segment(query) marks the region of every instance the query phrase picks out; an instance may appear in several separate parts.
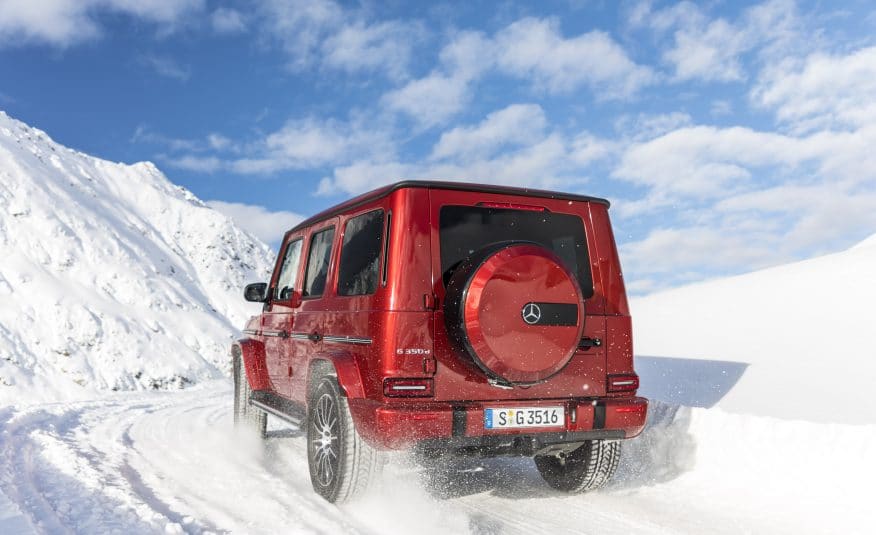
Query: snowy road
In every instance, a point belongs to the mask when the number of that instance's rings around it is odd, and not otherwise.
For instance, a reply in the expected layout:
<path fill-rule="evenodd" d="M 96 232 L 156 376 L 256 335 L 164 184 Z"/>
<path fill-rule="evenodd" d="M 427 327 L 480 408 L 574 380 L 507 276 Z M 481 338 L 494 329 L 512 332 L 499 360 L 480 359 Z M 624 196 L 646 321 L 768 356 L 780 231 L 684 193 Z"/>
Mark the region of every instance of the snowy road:
<path fill-rule="evenodd" d="M 872 426 L 818 424 L 730 414 L 715 410 L 656 406 L 653 425 L 641 439 L 625 444 L 624 459 L 615 483 L 597 493 L 568 497 L 548 489 L 527 459 L 498 459 L 479 465 L 460 465 L 450 484 L 430 485 L 405 455 L 393 455 L 377 489 L 361 502 L 339 508 L 322 501 L 311 491 L 307 470 L 304 439 L 293 429 L 272 426 L 266 445 L 234 433 L 230 421 L 230 389 L 226 382 L 216 382 L 177 393 L 117 394 L 92 402 L 35 406 L 25 410 L 0 410 L 0 490 L 24 516 L 2 526 L 48 533 L 491 533 L 809 533 L 864 532 L 871 521 L 865 477 L 876 475 L 876 429 Z"/>

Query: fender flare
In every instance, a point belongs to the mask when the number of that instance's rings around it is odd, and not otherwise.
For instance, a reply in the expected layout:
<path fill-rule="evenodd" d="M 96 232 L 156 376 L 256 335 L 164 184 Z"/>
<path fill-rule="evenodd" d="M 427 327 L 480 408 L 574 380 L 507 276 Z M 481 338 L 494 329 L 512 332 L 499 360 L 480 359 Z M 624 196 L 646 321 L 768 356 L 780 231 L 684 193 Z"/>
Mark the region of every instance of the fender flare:
<path fill-rule="evenodd" d="M 342 350 L 324 351 L 317 354 L 311 359 L 308 371 L 308 378 L 321 371 L 321 367 L 331 367 L 336 375 L 338 384 L 343 395 L 349 399 L 360 399 L 366 397 L 360 371 L 352 354 Z"/>
<path fill-rule="evenodd" d="M 267 371 L 264 343 L 260 341 L 251 339 L 242 339 L 234 342 L 232 346 L 231 351 L 233 357 L 241 357 L 244 363 L 246 376 L 252 390 L 270 390 L 270 383 Z"/>

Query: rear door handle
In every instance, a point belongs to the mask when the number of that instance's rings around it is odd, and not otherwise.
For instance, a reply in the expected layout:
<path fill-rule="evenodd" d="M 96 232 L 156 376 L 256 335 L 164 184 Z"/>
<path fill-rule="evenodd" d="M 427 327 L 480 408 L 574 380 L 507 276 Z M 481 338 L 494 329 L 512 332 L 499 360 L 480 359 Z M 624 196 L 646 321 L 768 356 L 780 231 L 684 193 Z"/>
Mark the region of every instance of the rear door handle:
<path fill-rule="evenodd" d="M 307 336 L 309 340 L 315 343 L 319 342 L 322 338 L 322 335 L 315 331 L 313 332 L 312 332 Z"/>
<path fill-rule="evenodd" d="M 602 345 L 602 341 L 598 338 L 593 338 L 585 337 L 581 339 L 578 345 L 579 349 L 587 350 L 593 347 L 599 347 Z"/>

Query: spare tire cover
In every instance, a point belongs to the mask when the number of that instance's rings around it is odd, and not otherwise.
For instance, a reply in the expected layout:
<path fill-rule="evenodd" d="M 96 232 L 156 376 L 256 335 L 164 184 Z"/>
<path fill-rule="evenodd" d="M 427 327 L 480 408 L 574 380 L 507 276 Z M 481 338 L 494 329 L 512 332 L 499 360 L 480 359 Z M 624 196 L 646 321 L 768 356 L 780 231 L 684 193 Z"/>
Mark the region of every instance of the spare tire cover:
<path fill-rule="evenodd" d="M 445 303 L 445 319 L 450 337 L 489 377 L 512 384 L 529 384 L 541 382 L 560 371 L 571 360 L 583 335 L 584 315 L 581 290 L 576 277 L 556 254 L 539 244 L 528 242 L 504 242 L 487 247 L 472 255 L 458 266 L 448 282 Z"/>

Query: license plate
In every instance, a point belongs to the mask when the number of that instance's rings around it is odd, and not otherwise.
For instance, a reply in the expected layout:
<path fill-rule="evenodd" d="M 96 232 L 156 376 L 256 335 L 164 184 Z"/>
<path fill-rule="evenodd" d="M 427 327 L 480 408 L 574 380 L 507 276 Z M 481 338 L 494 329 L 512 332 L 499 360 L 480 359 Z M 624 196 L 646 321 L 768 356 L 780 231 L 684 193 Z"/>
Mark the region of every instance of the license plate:
<path fill-rule="evenodd" d="M 559 406 L 555 407 L 525 407 L 503 408 L 486 408 L 484 425 L 485 429 L 560 427 L 564 427 L 565 422 L 564 407 Z"/>

